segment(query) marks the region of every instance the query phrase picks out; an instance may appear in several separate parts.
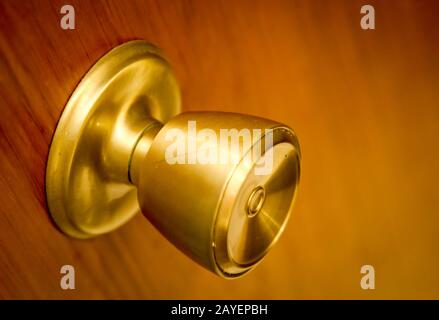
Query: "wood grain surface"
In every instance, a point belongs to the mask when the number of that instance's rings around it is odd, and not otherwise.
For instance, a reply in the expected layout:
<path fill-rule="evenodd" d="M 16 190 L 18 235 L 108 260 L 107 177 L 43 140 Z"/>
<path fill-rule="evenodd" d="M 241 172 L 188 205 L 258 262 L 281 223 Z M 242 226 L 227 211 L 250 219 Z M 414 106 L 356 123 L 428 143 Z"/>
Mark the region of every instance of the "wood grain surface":
<path fill-rule="evenodd" d="M 438 6 L 436 1 L 366 1 L 376 9 L 376 31 L 360 29 L 360 9 L 365 1 L 119 1 L 68 1 L 76 9 L 76 30 L 62 30 L 59 25 L 63 1 L 23 1 L 1 0 L 0 10 L 0 298 L 261 298 L 361 298 L 439 298 L 439 148 L 439 49 Z M 50 220 L 45 202 L 44 175 L 49 146 L 57 121 L 69 96 L 83 75 L 99 57 L 115 46 L 131 39 L 145 39 L 162 48 L 174 68 L 182 88 L 184 110 L 218 110 L 248 113 L 281 121 L 293 127 L 298 134 L 303 151 L 302 178 L 295 209 L 283 237 L 260 265 L 244 278 L 228 281 L 219 278 L 195 264 L 171 245 L 140 215 L 115 232 L 92 240 L 81 241 L 68 238 L 57 230 Z M 363 291 L 360 287 L 360 267 L 366 264 L 374 265 L 376 272 L 376 290 Z M 61 265 L 72 264 L 76 270 L 76 290 L 62 290 L 59 285 Z"/>

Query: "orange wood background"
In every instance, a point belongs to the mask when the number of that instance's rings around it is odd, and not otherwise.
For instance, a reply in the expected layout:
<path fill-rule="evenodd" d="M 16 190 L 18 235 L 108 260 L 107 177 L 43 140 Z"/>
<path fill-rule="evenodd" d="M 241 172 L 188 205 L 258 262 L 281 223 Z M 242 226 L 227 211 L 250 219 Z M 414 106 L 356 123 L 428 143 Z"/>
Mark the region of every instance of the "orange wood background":
<path fill-rule="evenodd" d="M 76 10 L 76 30 L 63 30 L 59 27 L 60 9 L 65 1 L 23 1 L 1 0 L 0 10 L 0 298 L 333 298 L 439 298 L 439 143 L 439 49 L 438 6 L 436 1 L 180 1 L 69 1 Z M 45 203 L 44 174 L 49 145 L 58 119 L 69 96 L 83 75 L 99 57 L 113 47 L 130 39 L 145 39 L 161 47 L 174 67 L 182 89 L 184 110 L 216 110 L 245 112 L 277 120 L 292 126 L 299 136 L 303 153 L 301 185 L 294 212 L 283 236 L 262 264 L 244 278 L 231 281 L 220 279 L 192 262 L 170 244 L 140 215 L 115 232 L 92 240 L 83 241 L 71 239 L 60 233 L 51 222 Z M 62 291 L 59 285 L 60 269 L 66 263 L 76 267 L 76 291 Z M 365 3 L 375 5 L 377 30 L 360 30 L 360 7 Z M 360 288 L 360 266 L 371 263 L 376 269 L 376 290 L 367 292 Z"/>

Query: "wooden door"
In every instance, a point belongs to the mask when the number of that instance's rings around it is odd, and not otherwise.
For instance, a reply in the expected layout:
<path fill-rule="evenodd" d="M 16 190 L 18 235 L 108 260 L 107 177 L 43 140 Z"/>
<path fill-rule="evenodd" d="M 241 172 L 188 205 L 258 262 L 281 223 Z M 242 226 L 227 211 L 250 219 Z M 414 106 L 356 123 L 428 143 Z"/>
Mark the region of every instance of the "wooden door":
<path fill-rule="evenodd" d="M 1 0 L 0 8 L 0 298 L 7 298 L 280 298 L 439 298 L 439 207 L 438 203 L 439 159 L 439 29 L 437 25 L 438 8 L 436 1 L 368 1 L 376 9 L 376 30 L 363 30 L 360 26 L 362 1 L 140 1 L 69 1 L 76 13 L 76 29 L 64 31 L 60 26 L 62 1 L 25 1 Z M 210 273 L 191 261 L 168 242 L 140 214 L 117 231 L 91 240 L 74 240 L 60 233 L 50 219 L 45 201 L 44 176 L 49 146 L 58 119 L 69 96 L 85 72 L 106 52 L 119 44 L 132 39 L 144 39 L 162 48 L 175 71 L 182 89 L 184 110 L 214 110 L 243 112 L 277 120 L 293 127 L 298 134 L 303 153 L 301 183 L 293 215 L 280 241 L 256 269 L 241 279 L 226 281 Z M 60 267 L 67 264 L 74 265 L 76 273 L 76 290 L 60 289 Z M 360 285 L 362 265 L 371 265 L 375 268 L 376 290 L 363 290 Z"/>

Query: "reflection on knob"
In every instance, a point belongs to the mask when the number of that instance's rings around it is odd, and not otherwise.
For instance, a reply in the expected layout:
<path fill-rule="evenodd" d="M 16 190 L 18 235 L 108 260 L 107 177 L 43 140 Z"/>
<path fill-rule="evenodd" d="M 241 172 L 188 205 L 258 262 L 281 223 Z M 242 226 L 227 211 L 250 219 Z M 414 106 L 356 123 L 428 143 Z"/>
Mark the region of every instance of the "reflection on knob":
<path fill-rule="evenodd" d="M 82 80 L 71 97 L 60 119 L 51 146 L 46 174 L 46 192 L 50 212 L 59 228 L 73 237 L 86 238 L 112 231 L 140 211 L 173 244 L 197 262 L 218 275 L 229 278 L 240 276 L 254 267 L 266 254 L 282 233 L 289 216 L 299 180 L 300 168 L 300 150 L 296 135 L 288 126 L 267 119 L 234 113 L 214 112 L 192 112 L 180 113 L 180 98 L 178 86 L 170 67 L 156 48 L 142 41 L 132 41 L 114 49 L 98 61 Z"/>

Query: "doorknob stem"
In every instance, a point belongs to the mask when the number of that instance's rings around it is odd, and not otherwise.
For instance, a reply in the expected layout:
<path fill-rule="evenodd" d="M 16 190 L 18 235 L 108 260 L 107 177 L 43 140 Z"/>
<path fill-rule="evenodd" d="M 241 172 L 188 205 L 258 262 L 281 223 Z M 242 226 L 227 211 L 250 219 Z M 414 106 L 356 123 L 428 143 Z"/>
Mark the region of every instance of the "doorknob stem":
<path fill-rule="evenodd" d="M 154 119 L 151 119 L 134 145 L 132 153 L 129 162 L 128 166 L 128 170 L 129 178 L 130 182 L 136 186 L 139 184 L 139 179 L 140 167 L 155 137 L 160 130 L 163 126 L 160 122 Z"/>

